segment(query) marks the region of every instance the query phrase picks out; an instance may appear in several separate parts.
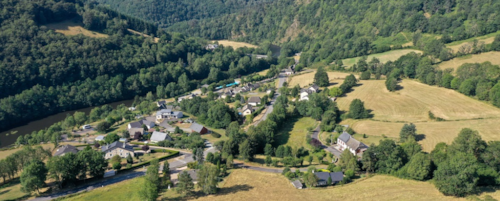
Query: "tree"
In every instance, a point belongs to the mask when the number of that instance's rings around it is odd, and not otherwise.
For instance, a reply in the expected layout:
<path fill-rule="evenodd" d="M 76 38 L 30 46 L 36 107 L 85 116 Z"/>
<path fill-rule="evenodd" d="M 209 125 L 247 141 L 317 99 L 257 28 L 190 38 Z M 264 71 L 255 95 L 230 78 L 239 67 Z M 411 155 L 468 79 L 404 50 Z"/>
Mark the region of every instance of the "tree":
<path fill-rule="evenodd" d="M 119 140 L 121 138 L 115 133 L 111 133 L 107 135 L 104 138 L 104 142 L 110 144 Z"/>
<path fill-rule="evenodd" d="M 363 71 L 360 77 L 360 80 L 369 80 L 371 75 L 372 74 L 368 71 L 364 71 L 364 73 Z"/>
<path fill-rule="evenodd" d="M 483 160 L 485 164 L 493 168 L 497 171 L 499 171 L 500 169 L 500 141 L 492 141 L 488 142 L 488 145 L 484 152 L 483 152 L 481 156 L 482 162 Z"/>
<path fill-rule="evenodd" d="M 239 149 L 239 157 L 243 160 L 248 161 L 246 160 L 251 160 L 253 158 L 252 149 L 250 143 L 248 139 L 247 139 L 242 143 L 240 144 Z"/>
<path fill-rule="evenodd" d="M 475 94 L 476 85 L 475 81 L 471 78 L 467 79 L 461 83 L 459 88 L 458 91 L 463 94 L 469 96 L 474 96 Z"/>
<path fill-rule="evenodd" d="M 132 154 L 127 154 L 127 158 L 126 159 L 128 164 L 133 164 L 133 159 L 131 155 Z"/>
<path fill-rule="evenodd" d="M 195 157 L 196 155 L 196 160 L 200 166 L 201 165 L 202 165 L 204 161 L 204 153 L 202 148 L 197 148 L 196 150 Z"/>
<path fill-rule="evenodd" d="M 127 139 L 130 138 L 130 134 L 128 130 L 125 130 L 124 132 L 123 130 L 122 137 Z"/>
<path fill-rule="evenodd" d="M 265 159 L 265 162 L 266 166 L 270 166 L 270 165 L 272 162 L 272 157 L 269 155 L 267 155 Z"/>
<path fill-rule="evenodd" d="M 159 172 L 158 174 L 159 166 L 159 160 L 157 159 L 153 159 L 150 163 L 150 164 L 147 169 L 145 177 L 147 178 L 145 179 L 151 182 L 157 187 L 159 187 L 160 182 L 159 181 Z"/>
<path fill-rule="evenodd" d="M 273 148 L 271 144 L 266 144 L 264 150 L 265 155 L 268 156 L 272 156 L 273 152 Z"/>
<path fill-rule="evenodd" d="M 76 126 L 80 127 L 80 126 L 84 125 L 87 120 L 87 117 L 85 113 L 83 112 L 75 112 L 73 116 L 74 116 L 74 121 L 75 119 Z"/>
<path fill-rule="evenodd" d="M 312 164 L 313 158 L 312 156 L 308 156 L 308 161 L 310 166 Z"/>
<path fill-rule="evenodd" d="M 284 156 L 284 150 L 285 152 L 284 147 L 285 146 L 281 145 L 276 149 L 275 155 L 276 157 L 283 158 Z"/>
<path fill-rule="evenodd" d="M 390 92 L 395 91 L 397 90 L 398 83 L 397 79 L 392 77 L 388 77 L 385 83 L 387 90 L 392 91 Z"/>
<path fill-rule="evenodd" d="M 143 145 L 141 148 L 142 150 L 146 152 L 147 151 L 151 148 L 147 145 Z"/>
<path fill-rule="evenodd" d="M 341 89 L 337 87 L 333 87 L 329 89 L 329 95 L 332 97 L 337 97 L 342 95 L 343 93 Z"/>
<path fill-rule="evenodd" d="M 361 119 L 368 118 L 369 114 L 367 110 L 365 109 L 364 104 L 360 99 L 354 99 L 351 103 L 349 109 L 348 117 L 350 118 L 357 119 Z"/>
<path fill-rule="evenodd" d="M 323 67 L 319 67 L 314 77 L 314 83 L 318 85 L 320 87 L 327 87 L 329 84 L 329 80 L 328 75 L 324 69 Z"/>
<path fill-rule="evenodd" d="M 500 107 L 500 82 L 499 82 L 493 86 L 490 91 L 489 96 L 489 97 L 493 104 L 494 105 L 497 107 Z"/>
<path fill-rule="evenodd" d="M 211 164 L 205 164 L 198 172 L 198 182 L 197 184 L 199 188 L 201 188 L 204 193 L 208 195 L 209 194 L 215 194 L 217 191 L 218 177 L 219 173 L 219 169 L 215 166 Z"/>
<path fill-rule="evenodd" d="M 404 124 L 400 132 L 400 142 L 404 142 L 408 140 L 409 138 L 416 139 L 416 126 L 412 123 L 408 124 Z"/>
<path fill-rule="evenodd" d="M 359 169 L 357 163 L 356 156 L 353 155 L 350 151 L 346 149 L 346 150 L 343 151 L 340 157 L 338 164 L 342 169 L 347 170 L 351 170 L 356 171 Z"/>
<path fill-rule="evenodd" d="M 233 168 L 233 163 L 234 165 L 233 160 L 233 156 L 231 155 L 230 154 L 226 160 L 226 164 L 227 168 Z"/>
<path fill-rule="evenodd" d="M 434 174 L 435 184 L 439 191 L 446 195 L 459 196 L 461 197 L 476 192 L 478 179 L 477 170 L 477 159 L 473 154 L 469 153 L 457 152 L 449 158 L 444 162 L 440 164 Z"/>
<path fill-rule="evenodd" d="M 187 171 L 184 171 L 179 174 L 179 180 L 177 185 L 176 192 L 184 196 L 192 193 L 194 189 L 194 185 L 193 181 L 191 177 Z"/>
<path fill-rule="evenodd" d="M 430 175 L 432 171 L 432 163 L 430 157 L 431 156 L 425 153 L 421 152 L 413 156 L 406 166 L 407 175 L 412 179 L 422 181 L 427 179 L 432 175 Z"/>
<path fill-rule="evenodd" d="M 158 196 L 158 190 L 156 185 L 152 182 L 146 179 L 145 178 L 144 183 L 138 193 L 139 193 L 139 197 L 143 200 L 151 201 L 155 201 Z"/>
<path fill-rule="evenodd" d="M 39 161 L 32 161 L 24 168 L 22 173 L 21 174 L 20 178 L 22 189 L 25 192 L 30 193 L 36 190 L 39 194 L 39 189 L 43 187 L 44 187 L 47 174 L 48 171 L 43 162 Z"/>
<path fill-rule="evenodd" d="M 417 143 L 414 139 L 411 138 L 401 145 L 401 146 L 403 149 L 405 153 L 408 158 L 409 159 L 410 159 L 416 154 L 421 152 L 422 150 L 422 149 L 421 145 Z"/>
<path fill-rule="evenodd" d="M 307 173 L 303 176 L 304 182 L 308 187 L 313 187 L 317 186 L 318 182 L 318 178 L 317 177 L 314 173 L 310 172 Z"/>
<path fill-rule="evenodd" d="M 68 115 L 65 120 L 64 119 L 63 126 L 67 129 L 73 129 L 76 124 L 76 122 L 73 116 L 72 116 L 68 114 Z"/>
<path fill-rule="evenodd" d="M 102 121 L 104 122 L 100 122 L 97 126 L 97 128 L 96 128 L 98 132 L 104 133 L 112 126 L 106 121 Z"/>
<path fill-rule="evenodd" d="M 465 128 L 460 131 L 460 132 L 449 147 L 449 151 L 453 153 L 459 152 L 464 153 L 472 154 L 473 155 L 477 158 L 479 158 L 486 148 L 487 145 L 485 141 L 483 141 L 481 137 L 478 133 L 477 131 L 469 129 L 470 128 Z"/>
<path fill-rule="evenodd" d="M 171 180 L 170 173 L 170 171 L 169 162 L 166 160 L 163 165 L 163 172 L 162 170 L 163 175 L 163 179 L 166 181 L 167 181 Z"/>

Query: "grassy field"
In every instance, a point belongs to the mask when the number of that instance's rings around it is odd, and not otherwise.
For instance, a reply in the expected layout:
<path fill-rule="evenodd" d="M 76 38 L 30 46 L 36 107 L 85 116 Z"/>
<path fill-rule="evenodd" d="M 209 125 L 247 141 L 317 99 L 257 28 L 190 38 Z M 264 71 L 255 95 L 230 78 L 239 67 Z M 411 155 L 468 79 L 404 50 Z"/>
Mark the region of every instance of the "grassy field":
<path fill-rule="evenodd" d="M 21 147 L 19 148 L 11 149 L 3 151 L 0 151 L 0 160 L 3 159 L 4 159 L 8 156 L 18 151 L 23 149 L 23 147 Z M 48 144 L 43 144 L 39 146 L 41 146 L 45 149 L 50 148 L 50 149 L 54 149 L 54 144 L 50 143 Z M 83 143 L 71 142 L 62 142 L 64 143 L 60 143 L 60 145 L 68 144 L 75 145 L 80 145 Z"/>
<path fill-rule="evenodd" d="M 139 196 L 138 191 L 142 186 L 144 182 L 144 177 L 133 179 L 122 182 L 93 190 L 89 192 L 65 199 L 63 200 L 70 201 L 85 201 L 102 200 L 110 201 L 133 200 L 140 200 Z"/>
<path fill-rule="evenodd" d="M 496 35 L 500 34 L 500 31 L 498 31 L 496 32 L 482 36 L 475 37 L 464 40 L 452 42 L 453 43 L 446 44 L 447 47 L 451 49 L 455 52 L 457 52 L 461 46 L 467 43 L 472 42 L 475 40 L 477 40 L 481 42 L 484 42 L 484 44 L 490 44 L 493 42 Z"/>
<path fill-rule="evenodd" d="M 316 70 L 311 70 L 311 72 L 306 73 L 299 75 L 298 75 L 291 77 L 291 80 L 287 86 L 292 87 L 298 84 L 302 87 L 307 86 L 313 83 L 314 81 L 314 76 L 316 72 Z M 327 72 L 330 80 L 330 85 L 336 84 L 341 84 L 344 81 L 340 81 L 340 83 L 339 82 L 339 80 L 343 79 L 349 75 L 350 75 L 350 73 L 336 72 Z"/>
<path fill-rule="evenodd" d="M 496 51 L 492 51 L 494 52 L 488 52 L 477 54 L 469 55 L 462 57 L 455 58 L 451 60 L 443 62 L 439 64 L 439 68 L 444 70 L 445 69 L 452 68 L 455 72 L 462 64 L 469 63 L 481 63 L 489 61 L 490 62 L 495 65 L 500 65 L 500 58 L 500 52 Z"/>
<path fill-rule="evenodd" d="M 421 53 L 423 52 L 419 50 L 407 49 L 402 49 L 400 50 L 394 50 L 386 52 L 374 54 L 367 56 L 367 62 L 372 61 L 370 60 L 375 57 L 379 59 L 381 63 L 385 63 L 389 61 L 394 61 L 401 57 L 402 56 L 412 52 Z M 354 57 L 356 58 L 343 59 L 343 64 L 348 67 L 349 67 L 357 63 L 359 59 L 363 58 L 361 57 Z"/>
<path fill-rule="evenodd" d="M 228 47 L 230 46 L 234 48 L 235 49 L 237 49 L 242 47 L 257 48 L 258 46 L 243 42 L 238 42 L 226 40 L 217 40 L 219 41 L 214 41 L 212 42 L 217 42 L 221 45 Z"/>
<path fill-rule="evenodd" d="M 370 109 L 373 116 L 372 120 L 363 120 L 359 121 L 347 120 L 340 124 L 350 124 L 357 133 L 369 135 L 366 142 L 361 139 L 364 143 L 368 143 L 375 142 L 382 139 L 382 135 L 396 139 L 399 137 L 399 132 L 404 123 L 409 122 L 415 123 L 417 127 L 417 132 L 422 139 L 420 142 L 426 152 L 432 150 L 437 143 L 442 142 L 451 143 L 458 133 L 463 128 L 471 128 L 479 131 L 484 140 L 500 140 L 500 128 L 493 126 L 500 123 L 500 109 L 486 103 L 478 101 L 452 90 L 427 85 L 411 80 L 404 80 L 400 85 L 404 88 L 395 92 L 388 92 L 385 87 L 383 80 L 369 80 L 360 82 L 361 85 L 353 88 L 354 90 L 344 97 L 340 97 L 337 101 L 338 105 L 341 110 L 348 110 L 352 100 L 358 98 L 365 102 L 365 108 Z M 440 122 L 431 121 L 428 116 L 428 111 L 432 111 L 436 116 L 449 120 Z"/>
<path fill-rule="evenodd" d="M 252 201 L 257 200 L 351 200 L 433 200 L 467 200 L 442 195 L 431 183 L 400 179 L 390 176 L 379 175 L 342 186 L 337 186 L 325 188 L 308 189 L 298 190 L 294 188 L 286 178 L 278 174 L 259 172 L 251 170 L 235 170 L 227 179 L 221 187 L 220 191 L 215 195 L 191 198 L 197 200 L 248 200 Z M 490 195 L 498 198 L 498 192 Z"/>
<path fill-rule="evenodd" d="M 21 187 L 19 179 L 16 179 L 4 185 L 2 184 L 0 187 L 0 200 L 15 200 L 25 196 L 29 196 L 27 194 L 21 191 Z"/>
<path fill-rule="evenodd" d="M 292 119 L 288 121 L 289 124 L 293 123 L 293 127 L 285 126 L 284 127 L 278 134 L 277 143 L 293 147 L 299 148 L 301 147 L 308 148 L 309 146 L 306 141 L 307 128 L 310 127 L 314 127 L 317 125 L 316 120 L 313 119 L 309 117 L 302 117 L 304 118 Z"/>
<path fill-rule="evenodd" d="M 73 20 L 68 20 L 61 22 L 57 23 L 53 23 L 45 25 L 47 28 L 55 30 L 55 32 L 61 33 L 68 36 L 82 34 L 85 36 L 97 38 L 104 38 L 108 37 L 108 35 L 88 30 L 82 27 L 83 25 L 84 24 L 74 22 Z"/>

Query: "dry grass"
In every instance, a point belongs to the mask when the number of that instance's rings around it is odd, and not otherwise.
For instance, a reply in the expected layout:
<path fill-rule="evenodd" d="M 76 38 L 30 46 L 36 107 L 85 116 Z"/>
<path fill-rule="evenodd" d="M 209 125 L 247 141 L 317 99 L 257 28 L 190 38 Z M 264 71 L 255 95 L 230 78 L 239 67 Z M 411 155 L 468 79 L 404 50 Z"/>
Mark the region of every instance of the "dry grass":
<path fill-rule="evenodd" d="M 449 120 L 458 120 L 482 118 L 495 118 L 500 117 L 500 109 L 493 106 L 476 100 L 461 94 L 453 90 L 427 85 L 411 80 L 404 80 L 399 84 L 404 88 L 395 92 L 389 92 L 386 88 L 383 80 L 368 80 L 360 82 L 360 86 L 354 87 L 352 92 L 348 93 L 346 97 L 340 97 L 337 101 L 338 105 L 341 110 L 349 110 L 349 105 L 353 99 L 360 99 L 365 102 L 365 107 L 371 110 L 375 120 L 386 121 L 402 121 L 406 122 L 425 121 L 429 121 L 428 111 L 433 112 L 436 117 L 440 117 Z"/>
<path fill-rule="evenodd" d="M 79 201 L 104 200 L 108 201 L 135 200 L 141 200 L 139 196 L 138 190 L 142 188 L 144 177 L 133 179 L 121 182 L 104 187 L 96 189 L 86 193 L 80 194 L 76 196 L 65 199 L 63 200 L 70 201 Z"/>
<path fill-rule="evenodd" d="M 11 149 L 3 151 L 0 151 L 0 160 L 3 159 L 4 159 L 10 155 L 18 151 L 23 149 L 23 147 L 18 147 L 20 148 Z M 54 144 L 51 143 L 47 144 L 38 145 L 41 146 L 45 149 L 46 149 L 50 148 L 51 150 L 54 149 Z M 59 144 L 62 145 L 67 144 L 76 145 L 80 145 L 83 143 L 71 142 L 63 142 Z M 38 146 L 37 144 L 36 146 Z"/>
<path fill-rule="evenodd" d="M 375 57 L 379 59 L 381 63 L 385 63 L 389 61 L 394 61 L 401 57 L 402 56 L 412 52 L 421 53 L 423 52 L 419 50 L 407 49 L 402 49 L 400 50 L 394 50 L 386 52 L 375 54 L 374 54 L 367 56 L 367 60 L 368 62 L 372 60 Z M 356 58 L 343 59 L 343 64 L 348 67 L 349 67 L 357 63 L 359 59 L 363 58 L 361 57 L 354 57 Z"/>
<path fill-rule="evenodd" d="M 131 29 L 127 29 L 130 33 L 141 36 L 146 37 L 152 37 L 149 35 L 145 34 L 141 32 L 136 31 Z M 159 38 L 158 37 L 154 37 L 153 41 L 156 43 L 160 42 L 159 41 Z"/>
<path fill-rule="evenodd" d="M 221 45 L 228 47 L 230 46 L 236 49 L 243 47 L 253 48 L 257 48 L 258 46 L 243 42 L 238 42 L 226 40 L 219 40 L 217 41 L 211 41 L 213 42 L 217 42 Z"/>
<path fill-rule="evenodd" d="M 258 75 L 265 76 L 269 70 L 270 69 L 266 69 L 266 70 L 261 71 L 257 73 Z"/>
<path fill-rule="evenodd" d="M 84 24 L 74 22 L 73 20 L 62 21 L 64 22 L 47 24 L 46 26 L 48 29 L 52 29 L 56 32 L 61 33 L 67 36 L 71 36 L 81 34 L 85 36 L 97 38 L 104 38 L 108 37 L 108 35 L 88 30 L 82 27 L 83 25 Z"/>
<path fill-rule="evenodd" d="M 226 180 L 223 184 L 219 193 L 215 195 L 199 197 L 195 200 L 249 200 L 253 201 L 258 200 L 352 200 L 427 200 L 466 200 L 442 195 L 431 183 L 400 179 L 390 176 L 378 175 L 349 184 L 343 186 L 339 186 L 324 188 L 296 190 L 286 178 L 278 174 L 259 172 L 251 170 L 235 170 Z M 498 197 L 497 192 L 491 195 Z"/>
<path fill-rule="evenodd" d="M 309 146 L 306 141 L 307 129 L 308 127 L 312 127 L 315 128 L 317 124 L 316 120 L 313 119 L 309 117 L 304 117 L 298 119 L 292 120 L 289 121 L 294 121 L 293 127 L 289 130 L 290 128 L 287 126 L 277 134 L 277 140 L 276 140 L 279 144 L 283 144 L 287 146 L 291 146 L 293 148 L 299 148 L 301 147 L 308 148 Z"/>
<path fill-rule="evenodd" d="M 298 75 L 291 77 L 291 81 L 289 82 L 288 86 L 292 87 L 298 84 L 302 87 L 308 86 L 314 82 L 314 76 L 316 72 L 316 70 L 311 70 L 311 72 L 306 73 L 299 75 Z M 340 80 L 343 79 L 349 75 L 351 75 L 349 73 L 337 72 L 327 72 L 330 80 L 330 84 L 340 83 L 344 82 Z"/>
<path fill-rule="evenodd" d="M 450 68 L 454 70 L 455 72 L 462 64 L 469 63 L 481 63 L 489 61 L 490 62 L 495 65 L 500 65 L 500 52 L 494 51 L 492 52 L 487 52 L 479 54 L 467 55 L 469 56 L 455 58 L 451 60 L 443 62 L 439 64 L 439 68 L 444 69 L 442 70 Z"/>
<path fill-rule="evenodd" d="M 478 42 L 484 42 L 485 46 L 487 44 L 491 44 L 494 40 L 495 36 L 498 34 L 500 34 L 500 31 L 497 31 L 497 32 L 489 34 L 483 36 L 475 37 L 460 41 L 456 41 L 448 44 L 446 46 L 456 52 L 458 51 L 460 47 L 466 44 L 475 41 L 473 40 L 478 40 Z"/>

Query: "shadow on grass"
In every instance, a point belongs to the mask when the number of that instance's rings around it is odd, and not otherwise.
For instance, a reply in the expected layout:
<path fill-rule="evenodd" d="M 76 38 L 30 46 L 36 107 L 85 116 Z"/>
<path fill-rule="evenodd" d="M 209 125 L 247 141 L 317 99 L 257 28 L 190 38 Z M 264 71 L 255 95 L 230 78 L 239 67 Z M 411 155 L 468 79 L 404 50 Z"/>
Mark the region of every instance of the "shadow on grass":
<path fill-rule="evenodd" d="M 252 189 L 253 189 L 253 187 L 249 185 L 245 184 L 241 185 L 237 185 L 228 187 L 220 188 L 219 188 L 217 193 L 212 195 L 216 196 L 220 196 L 223 195 L 234 194 L 243 191 L 248 191 Z M 205 194 L 201 191 L 197 191 L 192 194 L 193 195 L 183 197 L 179 196 L 177 197 L 161 199 L 165 201 L 170 200 L 189 200 L 196 199 L 207 196 L 206 194 Z"/>
<path fill-rule="evenodd" d="M 299 117 L 295 117 L 288 119 L 281 127 L 275 138 L 276 140 L 274 144 L 276 145 L 273 147 L 278 147 L 279 145 L 283 145 L 287 143 L 289 139 L 290 135 L 290 133 L 293 129 L 293 125 L 299 120 Z"/>
<path fill-rule="evenodd" d="M 424 134 L 418 134 L 415 136 L 415 140 L 418 141 L 424 140 L 426 137 L 426 135 Z"/>
<path fill-rule="evenodd" d="M 9 190 L 0 191 L 0 196 L 11 191 L 11 189 L 7 189 Z"/>

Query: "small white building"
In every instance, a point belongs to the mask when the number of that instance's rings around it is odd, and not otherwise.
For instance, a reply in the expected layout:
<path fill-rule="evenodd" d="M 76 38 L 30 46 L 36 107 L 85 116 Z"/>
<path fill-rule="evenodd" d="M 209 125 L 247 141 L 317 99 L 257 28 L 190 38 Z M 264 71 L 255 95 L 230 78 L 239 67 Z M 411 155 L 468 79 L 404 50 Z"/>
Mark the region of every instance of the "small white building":
<path fill-rule="evenodd" d="M 91 129 L 92 127 L 91 126 L 87 124 L 88 125 L 84 125 L 83 124 L 82 129 Z"/>
<path fill-rule="evenodd" d="M 251 106 L 253 105 L 248 104 L 244 106 L 243 107 L 241 110 L 241 115 L 245 116 L 250 115 L 256 110 Z"/>
<path fill-rule="evenodd" d="M 105 136 L 101 135 L 99 137 L 98 135 L 95 139 L 95 141 L 103 141 Z"/>
<path fill-rule="evenodd" d="M 301 89 L 300 94 L 300 99 L 298 100 L 303 101 L 309 100 L 309 95 L 313 93 L 313 92 L 308 89 Z"/>
<path fill-rule="evenodd" d="M 150 142 L 153 143 L 157 143 L 161 141 L 165 141 L 166 140 L 170 141 L 174 140 L 166 133 L 158 132 L 159 131 L 154 131 L 150 139 Z"/>

